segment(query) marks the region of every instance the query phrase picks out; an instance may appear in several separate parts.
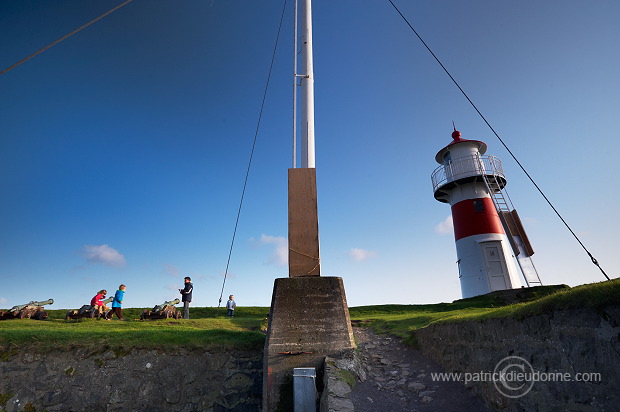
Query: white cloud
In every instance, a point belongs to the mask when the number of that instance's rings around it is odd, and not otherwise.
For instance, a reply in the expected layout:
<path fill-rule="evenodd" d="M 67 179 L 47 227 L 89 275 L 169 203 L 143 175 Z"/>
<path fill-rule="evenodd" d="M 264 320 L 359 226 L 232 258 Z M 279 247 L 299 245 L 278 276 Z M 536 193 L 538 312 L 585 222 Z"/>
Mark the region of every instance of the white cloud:
<path fill-rule="evenodd" d="M 259 245 L 273 245 L 273 249 L 271 254 L 269 258 L 269 262 L 278 266 L 286 266 L 288 263 L 288 242 L 287 238 L 280 236 L 273 236 L 262 234 L 258 242 Z"/>
<path fill-rule="evenodd" d="M 115 249 L 105 244 L 103 245 L 84 245 L 80 251 L 82 256 L 90 263 L 100 263 L 109 266 L 121 267 L 126 265 L 125 257 Z"/>
<path fill-rule="evenodd" d="M 453 233 L 453 220 L 451 215 L 446 218 L 446 219 L 435 226 L 435 232 L 441 235 L 445 235 Z"/>
<path fill-rule="evenodd" d="M 0 297 L 0 305 L 4 305 L 8 303 L 8 299 L 3 297 Z"/>
<path fill-rule="evenodd" d="M 222 271 L 218 274 L 221 276 L 217 279 L 219 280 L 219 278 L 224 279 L 225 275 L 227 279 L 233 279 L 237 277 L 237 275 L 236 274 L 229 271 L 227 274 L 225 271 Z M 212 278 L 216 278 L 214 277 L 209 277 Z"/>
<path fill-rule="evenodd" d="M 163 272 L 171 277 L 176 278 L 180 277 L 180 270 L 175 266 L 171 264 L 166 263 L 164 266 Z"/>
<path fill-rule="evenodd" d="M 376 252 L 359 248 L 352 248 L 348 253 L 349 257 L 355 261 L 364 261 L 375 257 L 376 256 Z"/>

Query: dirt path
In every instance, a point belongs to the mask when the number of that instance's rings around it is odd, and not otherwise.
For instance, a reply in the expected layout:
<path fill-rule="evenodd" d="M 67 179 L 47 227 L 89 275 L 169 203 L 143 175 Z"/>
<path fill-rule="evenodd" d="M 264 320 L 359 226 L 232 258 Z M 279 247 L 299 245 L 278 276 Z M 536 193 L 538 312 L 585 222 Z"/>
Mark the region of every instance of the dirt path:
<path fill-rule="evenodd" d="M 480 412 L 492 412 L 479 397 L 472 395 L 462 384 L 455 382 L 434 382 L 431 377 L 431 373 L 445 372 L 438 364 L 428 358 L 420 351 L 406 346 L 396 338 L 386 335 L 377 335 L 369 328 L 354 328 L 355 336 L 365 364 L 366 380 L 355 387 L 351 396 L 356 412 L 374 412 L 378 411 L 401 412 L 428 412 L 432 411 L 451 412 L 475 411 Z"/>

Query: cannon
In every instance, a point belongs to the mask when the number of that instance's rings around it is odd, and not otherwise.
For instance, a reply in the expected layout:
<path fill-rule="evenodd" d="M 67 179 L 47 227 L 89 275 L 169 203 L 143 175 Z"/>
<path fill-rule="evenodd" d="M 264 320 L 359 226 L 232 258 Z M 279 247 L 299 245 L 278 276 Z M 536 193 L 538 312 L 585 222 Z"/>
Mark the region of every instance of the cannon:
<path fill-rule="evenodd" d="M 100 312 L 96 306 L 88 304 L 89 305 L 83 305 L 81 308 L 68 311 L 64 319 L 94 318 L 105 317 Z M 114 298 L 111 297 L 101 301 L 105 304 L 112 302 Z M 105 312 L 105 316 L 109 315 L 108 314 L 109 310 Z"/>
<path fill-rule="evenodd" d="M 54 300 L 49 298 L 47 301 L 32 301 L 26 304 L 14 306 L 8 311 L 0 311 L 0 320 L 15 319 L 23 319 L 28 318 L 38 320 L 43 320 L 47 319 L 48 315 L 41 306 L 53 304 Z"/>
<path fill-rule="evenodd" d="M 174 305 L 179 304 L 180 300 L 178 298 L 171 301 L 167 301 L 162 304 L 156 306 L 151 310 L 144 310 L 140 316 L 140 320 L 151 319 L 171 319 L 169 318 L 179 319 L 181 318 L 181 314 Z"/>

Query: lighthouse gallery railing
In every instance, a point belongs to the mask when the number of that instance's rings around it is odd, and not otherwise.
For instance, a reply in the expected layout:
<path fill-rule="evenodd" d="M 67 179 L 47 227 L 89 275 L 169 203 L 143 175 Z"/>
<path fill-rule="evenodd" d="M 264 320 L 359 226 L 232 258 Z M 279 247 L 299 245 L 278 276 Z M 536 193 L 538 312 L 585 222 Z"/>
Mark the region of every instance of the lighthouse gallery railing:
<path fill-rule="evenodd" d="M 433 188 L 434 192 L 440 187 L 449 182 L 472 176 L 493 175 L 505 177 L 500 161 L 497 157 L 490 155 L 484 156 L 473 155 L 454 161 L 448 163 L 440 166 L 432 173 L 431 177 Z"/>

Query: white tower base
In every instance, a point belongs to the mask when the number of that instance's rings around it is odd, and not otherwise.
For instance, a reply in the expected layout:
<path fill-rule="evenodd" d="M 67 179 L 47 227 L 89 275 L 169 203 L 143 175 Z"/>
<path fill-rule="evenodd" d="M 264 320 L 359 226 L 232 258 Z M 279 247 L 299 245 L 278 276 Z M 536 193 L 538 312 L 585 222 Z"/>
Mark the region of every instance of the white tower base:
<path fill-rule="evenodd" d="M 512 251 L 506 235 L 489 233 L 485 234 L 475 235 L 460 239 L 456 242 L 462 297 L 466 298 L 485 294 L 497 290 L 501 290 L 519 288 L 523 286 L 519 276 Z"/>

